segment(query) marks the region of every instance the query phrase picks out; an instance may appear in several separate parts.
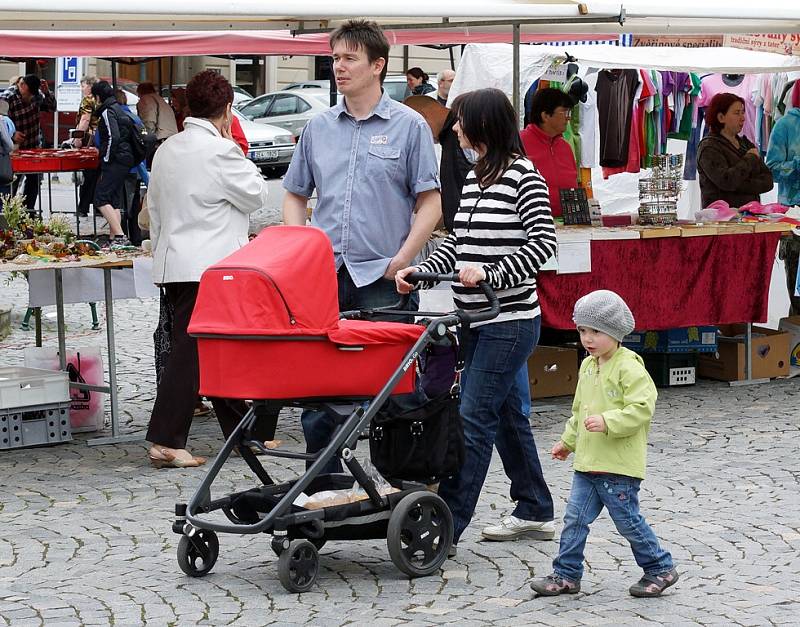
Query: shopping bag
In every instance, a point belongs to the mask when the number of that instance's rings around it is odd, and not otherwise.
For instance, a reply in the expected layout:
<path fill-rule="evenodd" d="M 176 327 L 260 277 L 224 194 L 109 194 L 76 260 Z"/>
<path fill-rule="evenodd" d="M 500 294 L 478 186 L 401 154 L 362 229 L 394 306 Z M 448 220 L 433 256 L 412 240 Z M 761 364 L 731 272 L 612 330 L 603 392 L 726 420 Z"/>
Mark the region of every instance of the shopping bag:
<path fill-rule="evenodd" d="M 104 428 L 104 395 L 95 391 L 81 390 L 70 387 L 70 420 L 73 433 L 96 431 Z M 71 382 L 85 383 L 93 385 L 104 385 L 104 372 L 101 353 L 97 347 L 86 347 L 67 351 L 67 371 Z M 50 347 L 29 347 L 24 350 L 24 362 L 26 367 L 59 370 L 58 350 Z"/>

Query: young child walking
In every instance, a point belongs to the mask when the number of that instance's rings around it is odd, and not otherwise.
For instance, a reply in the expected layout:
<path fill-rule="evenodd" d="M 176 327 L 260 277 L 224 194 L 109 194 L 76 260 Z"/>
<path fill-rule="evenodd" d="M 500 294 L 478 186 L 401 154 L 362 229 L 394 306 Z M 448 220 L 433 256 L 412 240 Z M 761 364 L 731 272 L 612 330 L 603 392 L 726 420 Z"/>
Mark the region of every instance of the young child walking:
<path fill-rule="evenodd" d="M 583 573 L 584 549 L 591 524 L 605 507 L 619 532 L 629 542 L 637 563 L 644 571 L 642 578 L 628 590 L 635 597 L 655 597 L 677 582 L 679 576 L 669 552 L 663 549 L 653 531 L 639 511 L 639 486 L 645 475 L 647 439 L 657 396 L 656 388 L 638 355 L 621 345 L 622 338 L 634 330 L 634 317 L 624 300 L 613 291 L 599 290 L 583 296 L 575 305 L 573 316 L 583 346 L 590 354 L 582 363 L 571 416 L 559 441 L 553 447 L 551 453 L 554 459 L 565 460 L 574 451 L 574 475 L 557 557 L 553 561 L 554 573 L 531 583 L 531 588 L 541 596 L 579 593 Z"/>

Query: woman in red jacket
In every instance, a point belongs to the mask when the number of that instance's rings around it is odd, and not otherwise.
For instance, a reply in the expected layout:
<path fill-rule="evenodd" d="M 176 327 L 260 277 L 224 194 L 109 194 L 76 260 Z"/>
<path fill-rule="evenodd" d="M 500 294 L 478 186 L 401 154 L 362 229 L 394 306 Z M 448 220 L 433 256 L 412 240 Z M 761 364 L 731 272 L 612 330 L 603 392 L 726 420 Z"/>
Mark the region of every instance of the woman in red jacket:
<path fill-rule="evenodd" d="M 527 157 L 532 161 L 547 183 L 549 192 L 551 209 L 554 217 L 561 216 L 562 212 L 559 193 L 561 189 L 575 188 L 577 184 L 577 168 L 573 152 L 568 143 L 563 139 L 562 135 L 566 129 L 574 104 L 570 96 L 558 89 L 544 88 L 536 92 L 531 101 L 530 123 L 520 134 Z"/>

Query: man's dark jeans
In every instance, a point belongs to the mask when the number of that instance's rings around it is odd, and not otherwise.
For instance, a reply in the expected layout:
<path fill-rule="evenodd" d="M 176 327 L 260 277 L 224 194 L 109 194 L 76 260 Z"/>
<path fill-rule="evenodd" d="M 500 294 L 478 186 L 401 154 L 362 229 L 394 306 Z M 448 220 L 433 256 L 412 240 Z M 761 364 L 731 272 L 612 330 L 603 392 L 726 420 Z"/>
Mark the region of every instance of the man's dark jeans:
<path fill-rule="evenodd" d="M 337 273 L 338 283 L 338 297 L 340 312 L 360 309 L 394 307 L 411 311 L 417 311 L 419 302 L 418 294 L 413 293 L 407 303 L 403 303 L 403 297 L 397 292 L 394 280 L 381 278 L 371 284 L 361 287 L 356 287 L 345 266 L 343 264 Z M 307 452 L 312 453 L 323 449 L 330 441 L 338 423 L 334 417 L 322 411 L 306 410 L 301 417 Z M 342 472 L 341 460 L 336 456 L 323 469 L 323 473 Z"/>

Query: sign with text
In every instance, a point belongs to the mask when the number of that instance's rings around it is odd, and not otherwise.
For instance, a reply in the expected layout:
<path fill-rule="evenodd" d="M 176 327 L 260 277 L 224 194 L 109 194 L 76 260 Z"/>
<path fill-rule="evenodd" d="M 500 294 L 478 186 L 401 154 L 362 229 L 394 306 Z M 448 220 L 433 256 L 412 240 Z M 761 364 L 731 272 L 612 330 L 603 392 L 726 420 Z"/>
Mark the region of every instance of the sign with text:
<path fill-rule="evenodd" d="M 721 47 L 723 44 L 723 36 L 719 35 L 655 35 L 651 36 L 641 35 L 634 35 L 633 40 L 633 46 L 636 47 L 644 46 L 649 47 L 683 47 L 688 48 L 711 47 Z"/>
<path fill-rule="evenodd" d="M 59 111 L 78 111 L 82 97 L 80 85 L 80 81 L 83 65 L 83 59 L 79 57 L 59 57 L 57 61 L 56 84 L 56 93 L 57 107 Z"/>
<path fill-rule="evenodd" d="M 770 33 L 766 34 L 746 34 L 724 35 L 724 45 L 727 46 L 752 50 L 777 53 L 787 55 L 796 55 L 800 56 L 800 33 Z"/>

